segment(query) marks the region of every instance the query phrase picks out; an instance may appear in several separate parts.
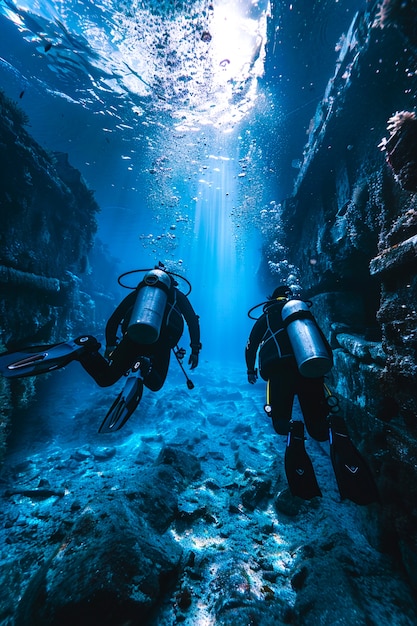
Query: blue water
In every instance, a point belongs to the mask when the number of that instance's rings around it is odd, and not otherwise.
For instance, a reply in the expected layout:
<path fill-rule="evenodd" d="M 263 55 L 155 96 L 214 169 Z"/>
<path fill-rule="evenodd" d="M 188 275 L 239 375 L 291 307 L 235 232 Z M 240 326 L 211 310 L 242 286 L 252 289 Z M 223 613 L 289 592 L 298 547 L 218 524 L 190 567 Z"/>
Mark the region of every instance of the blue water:
<path fill-rule="evenodd" d="M 163 262 L 187 276 L 194 286 L 190 298 L 200 316 L 205 359 L 241 361 L 250 324 L 245 312 L 271 292 L 275 279 L 260 271 L 262 244 L 258 221 L 262 209 L 281 199 L 286 190 L 280 188 L 278 171 L 263 143 L 278 147 L 291 132 L 299 132 L 304 142 L 305 127 L 321 94 L 319 86 L 326 83 L 336 55 L 334 48 L 344 21 L 346 28 L 361 2 L 326 2 L 327 19 L 319 24 L 310 3 L 281 4 L 280 30 L 275 33 L 274 48 L 279 62 L 281 31 L 302 50 L 302 35 L 290 32 L 294 20 L 307 32 L 312 25 L 317 27 L 316 51 L 319 58 L 312 61 L 297 52 L 301 61 L 297 67 L 278 67 L 266 59 L 267 27 L 270 5 L 264 0 L 254 3 L 247 0 L 218 0 L 210 5 L 197 0 L 184 12 L 181 3 L 139 2 L 37 1 L 0 1 L 0 83 L 8 96 L 17 101 L 29 116 L 29 130 L 45 149 L 68 152 L 70 163 L 80 170 L 100 206 L 98 236 L 119 263 L 114 276 L 115 291 L 117 273 Z M 281 72 L 282 94 L 276 95 L 264 72 Z M 290 176 L 283 176 L 288 189 L 296 171 L 289 166 Z M 301 142 L 291 157 L 300 158 Z M 277 131 L 276 146 L 270 131 Z"/>
<path fill-rule="evenodd" d="M 99 204 L 97 240 L 106 247 L 115 271 L 107 282 L 117 301 L 128 294 L 116 281 L 120 273 L 161 263 L 192 282 L 190 300 L 200 317 L 202 348 L 198 370 L 186 371 L 196 386 L 190 391 L 174 358 L 164 388 L 156 393 L 145 390 L 140 405 L 120 432 L 101 435 L 96 431 L 125 381 L 103 390 L 76 363 L 38 379 L 37 396 L 27 407 L 14 413 L 2 478 L 4 489 L 36 489 L 44 479 L 53 488 L 65 489 L 66 496 L 39 502 L 17 495 L 4 500 L 0 526 L 1 562 L 4 571 L 0 602 L 7 626 L 14 626 L 16 607 L 34 600 L 40 568 L 60 543 L 71 546 L 71 531 L 57 532 L 65 521 L 75 522 L 106 495 L 121 499 L 137 491 L 143 468 L 152 467 L 163 446 L 175 445 L 201 459 L 204 473 L 181 498 L 185 510 L 208 501 L 213 520 L 202 519 L 174 538 L 184 550 L 192 550 L 203 563 L 199 592 L 184 625 L 213 624 L 218 594 L 214 585 L 219 564 L 235 560 L 259 597 L 269 625 L 272 595 L 293 607 L 296 595 L 291 581 L 306 542 L 328 540 L 325 553 L 334 541 L 333 534 L 350 536 L 356 548 L 355 585 L 340 610 L 350 623 L 416 623 L 402 620 L 401 612 L 415 613 L 413 601 L 370 544 L 358 506 L 340 500 L 330 461 L 328 444 L 306 440 L 323 494 L 322 503 L 287 519 L 273 508 L 230 513 L 230 490 L 250 487 L 252 477 L 271 478 L 275 495 L 286 489 L 284 466 L 285 437 L 278 437 L 264 411 L 265 385 L 260 379 L 254 387 L 247 382 L 244 349 L 252 324 L 246 312 L 272 292 L 278 281 L 263 259 L 264 234 L 274 228 L 279 203 L 291 193 L 312 117 L 335 67 L 338 40 L 367 0 L 299 0 L 275 2 L 276 19 L 272 27 L 267 0 L 123 0 L 0 0 L 0 88 L 28 114 L 28 130 L 45 150 L 67 152 L 70 164 L 78 168 Z M 310 575 L 323 597 L 323 620 L 340 589 L 321 589 L 324 579 Z M 263 578 L 258 563 L 270 563 L 278 578 Z M 166 606 L 157 625 L 178 623 Z M 283 267 L 289 283 L 297 278 L 284 258 Z M 98 461 L 94 453 L 107 448 L 114 456 Z M 212 495 L 206 484 L 214 482 L 222 487 Z M 85 570 L 76 573 L 82 590 Z M 179 344 L 188 349 L 187 331 Z M 297 402 L 292 417 L 301 419 Z"/>

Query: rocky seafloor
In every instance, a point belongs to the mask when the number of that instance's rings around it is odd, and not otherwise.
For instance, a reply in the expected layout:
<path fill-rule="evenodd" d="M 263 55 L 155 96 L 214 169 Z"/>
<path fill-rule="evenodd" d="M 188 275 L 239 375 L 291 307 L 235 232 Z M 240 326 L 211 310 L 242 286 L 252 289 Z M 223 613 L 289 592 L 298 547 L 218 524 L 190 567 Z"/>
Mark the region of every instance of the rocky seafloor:
<path fill-rule="evenodd" d="M 121 385 L 101 390 L 75 363 L 40 380 L 38 402 L 15 415 L 7 455 L 0 477 L 2 504 L 0 515 L 1 556 L 0 577 L 0 623 L 5 626 L 72 625 L 195 625 L 260 626 L 285 624 L 362 626 L 417 625 L 417 607 L 405 577 L 388 556 L 378 550 L 379 538 L 370 521 L 377 503 L 364 508 L 340 499 L 330 461 L 328 443 L 306 442 L 324 496 L 307 502 L 290 495 L 284 472 L 285 437 L 276 436 L 264 410 L 264 383 L 247 384 L 244 366 L 209 363 L 202 360 L 198 369 L 190 374 L 196 388 L 188 390 L 181 372 L 173 362 L 167 383 L 159 393 L 145 392 L 140 406 L 122 430 L 111 434 L 97 434 L 98 428 Z"/>

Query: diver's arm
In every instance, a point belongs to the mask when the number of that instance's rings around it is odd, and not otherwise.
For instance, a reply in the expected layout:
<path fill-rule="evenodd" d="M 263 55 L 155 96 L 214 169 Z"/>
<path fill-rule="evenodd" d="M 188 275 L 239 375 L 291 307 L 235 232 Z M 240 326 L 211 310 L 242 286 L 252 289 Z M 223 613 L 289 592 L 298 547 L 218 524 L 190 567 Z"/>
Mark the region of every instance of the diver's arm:
<path fill-rule="evenodd" d="M 135 290 L 125 298 L 122 301 L 117 307 L 110 317 L 107 323 L 105 332 L 106 342 L 106 346 L 115 346 L 117 343 L 117 332 L 120 324 L 126 315 L 127 311 L 133 306 L 136 298 L 137 292 Z"/>
<path fill-rule="evenodd" d="M 176 299 L 178 307 L 186 322 L 188 327 L 190 338 L 191 355 L 189 361 L 192 370 L 198 365 L 198 358 L 199 352 L 202 346 L 200 342 L 200 332 L 199 317 L 195 312 L 188 298 L 181 292 L 177 289 Z"/>
<path fill-rule="evenodd" d="M 257 320 L 251 331 L 245 350 L 245 357 L 249 382 L 255 382 L 256 378 L 256 372 L 255 365 L 257 352 L 258 348 L 266 329 L 266 318 L 263 316 Z"/>

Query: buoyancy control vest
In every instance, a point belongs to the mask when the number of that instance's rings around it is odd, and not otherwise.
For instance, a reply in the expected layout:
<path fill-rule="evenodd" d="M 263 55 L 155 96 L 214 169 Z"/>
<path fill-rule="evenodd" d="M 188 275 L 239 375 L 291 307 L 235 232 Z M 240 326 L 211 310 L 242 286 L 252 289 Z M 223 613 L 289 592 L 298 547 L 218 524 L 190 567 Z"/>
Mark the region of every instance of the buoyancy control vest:
<path fill-rule="evenodd" d="M 281 313 L 283 302 L 267 302 L 264 307 L 262 319 L 265 327 L 265 331 L 260 342 L 258 359 L 260 375 L 265 380 L 270 379 L 271 370 L 278 362 L 281 363 L 289 359 L 294 359 L 293 351 L 287 334 L 282 321 Z"/>
<path fill-rule="evenodd" d="M 182 335 L 184 330 L 184 320 L 179 306 L 177 302 L 177 297 L 179 296 L 179 292 L 175 289 L 173 289 L 173 297 L 168 299 L 166 311 L 165 325 L 161 330 L 161 339 L 171 348 L 175 347 Z"/>
<path fill-rule="evenodd" d="M 281 314 L 294 354 L 298 369 L 301 375 L 310 378 L 314 378 L 323 376 L 330 371 L 333 365 L 333 359 L 330 347 L 327 343 L 314 317 L 311 313 L 307 304 L 300 300 L 290 300 L 283 306 Z"/>
<path fill-rule="evenodd" d="M 168 273 L 159 269 L 152 269 L 146 273 L 138 288 L 137 296 L 135 301 L 127 330 L 127 334 L 134 342 L 142 344 L 151 344 L 156 342 L 159 337 L 171 286 L 171 279 Z"/>

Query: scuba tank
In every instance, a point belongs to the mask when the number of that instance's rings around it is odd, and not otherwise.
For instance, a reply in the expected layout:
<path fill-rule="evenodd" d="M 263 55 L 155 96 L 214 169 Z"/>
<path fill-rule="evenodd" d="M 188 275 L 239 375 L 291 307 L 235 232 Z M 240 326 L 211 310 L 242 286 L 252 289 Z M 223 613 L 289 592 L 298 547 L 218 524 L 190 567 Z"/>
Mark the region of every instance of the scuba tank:
<path fill-rule="evenodd" d="M 289 300 L 283 307 L 281 313 L 294 354 L 300 374 L 308 378 L 314 378 L 323 376 L 330 371 L 333 365 L 333 360 L 331 351 L 326 345 L 325 339 L 306 303 L 300 300 Z"/>
<path fill-rule="evenodd" d="M 132 312 L 127 330 L 128 337 L 137 343 L 146 344 L 151 344 L 157 341 L 159 337 L 166 306 L 171 285 L 171 279 L 167 272 L 157 268 L 151 270 L 146 273 L 143 280 L 138 287 L 138 292 Z"/>

